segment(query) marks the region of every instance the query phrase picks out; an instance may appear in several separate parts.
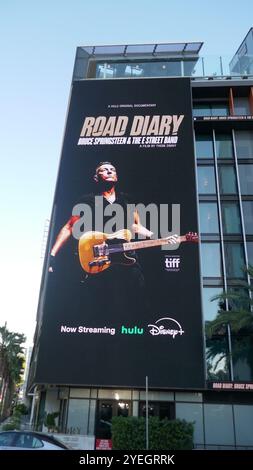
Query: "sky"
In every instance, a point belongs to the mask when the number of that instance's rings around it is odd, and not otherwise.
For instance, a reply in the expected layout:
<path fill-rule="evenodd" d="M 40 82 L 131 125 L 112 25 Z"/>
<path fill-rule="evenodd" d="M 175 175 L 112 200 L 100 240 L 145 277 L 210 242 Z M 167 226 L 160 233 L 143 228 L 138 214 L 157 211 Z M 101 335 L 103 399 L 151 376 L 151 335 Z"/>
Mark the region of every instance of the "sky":
<path fill-rule="evenodd" d="M 237 5 L 228 0 L 194 0 L 188 1 L 154 0 L 96 0 L 92 2 L 85 0 L 0 0 L 0 207 L 1 219 L 0 242 L 0 327 L 6 322 L 9 330 L 26 334 L 28 346 L 32 345 L 43 260 L 41 256 L 45 223 L 50 217 L 59 162 L 76 48 L 83 45 L 153 43 L 195 41 L 205 42 L 200 55 L 209 56 L 233 56 L 253 23 L 253 0 L 240 0 Z"/>

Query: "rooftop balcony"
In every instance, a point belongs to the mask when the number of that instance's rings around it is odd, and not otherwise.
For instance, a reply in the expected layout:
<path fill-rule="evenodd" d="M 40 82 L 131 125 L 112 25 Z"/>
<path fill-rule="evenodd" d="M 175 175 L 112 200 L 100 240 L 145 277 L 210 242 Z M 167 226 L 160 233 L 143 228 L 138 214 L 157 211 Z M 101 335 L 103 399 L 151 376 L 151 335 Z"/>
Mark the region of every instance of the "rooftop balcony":
<path fill-rule="evenodd" d="M 122 78 L 163 77 L 176 77 L 180 76 L 191 77 L 195 79 L 205 79 L 244 78 L 253 77 L 253 55 L 244 55 L 236 54 L 231 60 L 231 56 L 198 56 L 203 43 L 197 43 L 161 44 L 141 45 L 78 47 L 77 52 L 74 70 L 73 80 L 79 80 L 89 78 L 105 79 Z"/>
<path fill-rule="evenodd" d="M 202 56 L 195 58 L 188 58 L 184 57 L 183 59 L 177 58 L 155 59 L 151 60 L 117 61 L 109 60 L 105 62 L 97 61 L 96 66 L 96 72 L 95 77 L 99 79 L 112 78 L 126 78 L 157 77 L 168 76 L 172 77 L 183 76 L 197 78 L 214 78 L 221 79 L 229 77 L 235 77 L 242 78 L 253 77 L 253 56 L 244 56 L 242 60 L 239 56 L 237 61 L 231 62 L 231 58 L 224 56 L 211 56 L 203 57 Z"/>

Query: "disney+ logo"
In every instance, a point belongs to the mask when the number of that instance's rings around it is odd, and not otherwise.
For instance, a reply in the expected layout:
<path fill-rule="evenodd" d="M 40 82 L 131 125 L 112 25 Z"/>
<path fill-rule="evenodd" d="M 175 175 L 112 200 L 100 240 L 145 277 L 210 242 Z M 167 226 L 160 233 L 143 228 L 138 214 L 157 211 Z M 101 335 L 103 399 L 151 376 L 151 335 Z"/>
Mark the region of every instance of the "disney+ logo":
<path fill-rule="evenodd" d="M 150 324 L 148 325 L 149 329 L 149 333 L 153 336 L 163 335 L 164 336 L 169 335 L 167 336 L 172 336 L 173 340 L 178 335 L 182 336 L 184 333 L 184 329 L 183 331 L 182 327 L 178 321 L 172 318 L 168 317 L 163 317 L 156 321 L 155 324 Z"/>

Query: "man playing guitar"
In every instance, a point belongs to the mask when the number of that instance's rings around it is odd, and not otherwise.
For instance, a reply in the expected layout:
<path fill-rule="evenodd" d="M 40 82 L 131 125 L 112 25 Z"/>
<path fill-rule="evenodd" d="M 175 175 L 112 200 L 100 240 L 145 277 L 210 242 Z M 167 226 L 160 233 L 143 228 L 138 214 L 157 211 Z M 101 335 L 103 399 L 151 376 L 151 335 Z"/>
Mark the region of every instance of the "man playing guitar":
<path fill-rule="evenodd" d="M 99 192 L 103 197 L 106 204 L 118 203 L 122 206 L 126 205 L 123 194 L 117 196 L 116 189 L 116 185 L 118 181 L 118 177 L 116 169 L 110 162 L 101 162 L 97 167 L 94 177 L 94 181 L 96 182 Z M 51 256 L 54 257 L 61 248 L 72 235 L 74 225 L 80 218 L 80 216 L 72 215 L 65 225 L 63 226 L 58 235 L 51 252 Z M 150 238 L 153 233 L 141 224 L 138 212 L 135 209 L 133 216 L 134 223 L 132 224 L 131 231 L 145 237 Z M 179 244 L 179 237 L 175 235 L 168 238 L 168 243 L 173 244 Z"/>

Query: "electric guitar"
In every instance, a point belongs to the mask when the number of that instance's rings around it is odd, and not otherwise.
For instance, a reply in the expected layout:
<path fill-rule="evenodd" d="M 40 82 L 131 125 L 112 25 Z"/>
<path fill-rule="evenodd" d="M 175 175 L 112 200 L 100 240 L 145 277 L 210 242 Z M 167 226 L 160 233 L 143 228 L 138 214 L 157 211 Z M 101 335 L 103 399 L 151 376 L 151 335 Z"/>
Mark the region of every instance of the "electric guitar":
<path fill-rule="evenodd" d="M 147 240 L 131 242 L 132 235 L 129 229 L 124 229 L 118 231 L 113 234 L 105 234 L 107 233 L 93 231 L 87 232 L 79 239 L 79 245 L 78 247 L 80 263 L 83 269 L 90 274 L 97 274 L 105 270 L 115 263 L 127 265 L 131 265 L 137 262 L 135 258 L 127 255 L 127 252 L 139 249 L 152 247 L 171 244 L 170 237 L 153 240 Z M 178 243 L 187 242 L 198 242 L 199 238 L 197 233 L 190 232 L 185 235 L 178 237 Z"/>

